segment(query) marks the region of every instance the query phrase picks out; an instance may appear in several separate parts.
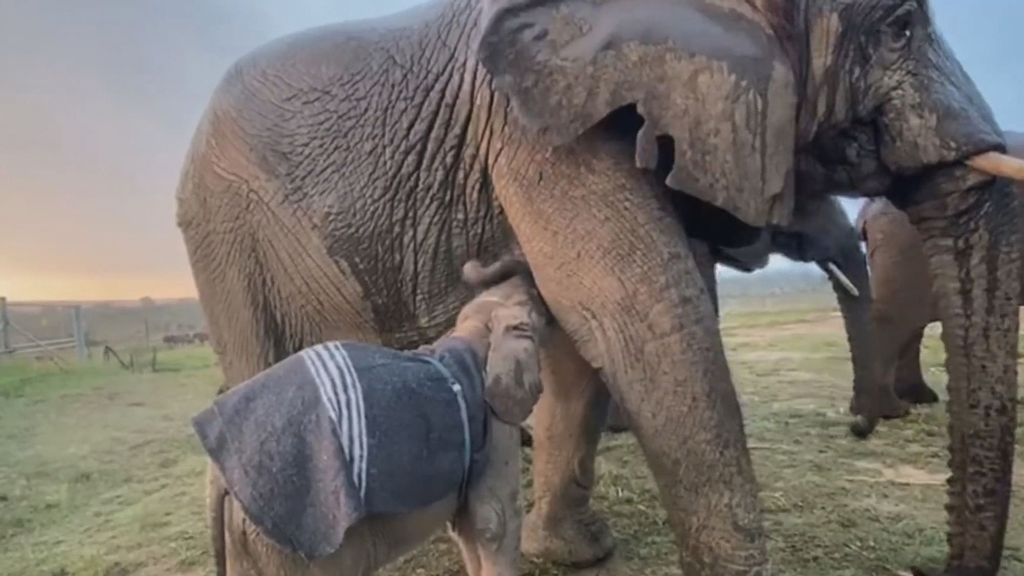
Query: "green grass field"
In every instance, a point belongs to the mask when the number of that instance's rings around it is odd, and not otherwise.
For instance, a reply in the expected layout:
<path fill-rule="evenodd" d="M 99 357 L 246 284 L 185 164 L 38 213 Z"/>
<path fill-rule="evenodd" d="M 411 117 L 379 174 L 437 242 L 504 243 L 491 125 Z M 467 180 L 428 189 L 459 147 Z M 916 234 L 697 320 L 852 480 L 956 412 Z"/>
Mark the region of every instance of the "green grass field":
<path fill-rule="evenodd" d="M 51 365 L 0 363 L 0 573 L 13 575 L 102 576 L 211 573 L 203 516 L 203 457 L 188 420 L 209 402 L 220 379 L 210 350 L 195 348 L 160 352 L 157 373 L 135 374 L 97 363 L 63 374 Z M 850 369 L 841 321 L 835 312 L 818 306 L 764 311 L 730 305 L 722 322 L 734 376 L 739 386 L 777 574 L 799 576 L 894 576 L 914 562 L 939 563 L 945 556 L 945 406 L 919 410 L 903 421 L 884 423 L 869 442 L 856 441 L 847 434 Z M 596 506 L 608 515 L 618 539 L 617 557 L 607 566 L 587 573 L 608 575 L 677 574 L 674 548 L 651 481 L 635 442 L 628 435 L 606 438 L 601 446 Z M 454 576 L 462 573 L 452 546 L 440 534 L 433 543 L 390 569 L 388 575 Z M 1024 573 L 1024 449 L 1018 448 L 1016 491 L 1002 573 L 1017 576 Z M 929 380 L 943 391 L 942 351 L 933 326 L 923 354 Z M 527 565 L 526 574 L 552 576 L 572 573 L 552 566 Z"/>

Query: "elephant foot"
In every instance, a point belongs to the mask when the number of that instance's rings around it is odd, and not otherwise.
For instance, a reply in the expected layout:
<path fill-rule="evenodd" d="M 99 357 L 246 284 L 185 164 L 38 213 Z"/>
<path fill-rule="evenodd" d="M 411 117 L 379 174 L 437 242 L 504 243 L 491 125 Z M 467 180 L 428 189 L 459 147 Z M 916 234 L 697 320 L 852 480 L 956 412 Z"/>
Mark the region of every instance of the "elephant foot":
<path fill-rule="evenodd" d="M 932 404 L 939 402 L 939 397 L 936 392 L 929 387 L 925 382 L 921 381 L 913 383 L 901 385 L 897 385 L 896 392 L 900 399 L 906 402 L 917 405 Z"/>
<path fill-rule="evenodd" d="M 954 568 L 945 571 L 941 570 L 928 570 L 917 567 L 911 567 L 911 574 L 914 576 L 993 576 L 996 574 L 993 570 L 978 568 Z"/>
<path fill-rule="evenodd" d="M 573 571 L 572 576 L 626 576 L 630 574 L 629 569 L 620 554 L 614 553 L 592 566 Z"/>
<path fill-rule="evenodd" d="M 871 418 L 859 415 L 855 417 L 854 421 L 851 423 L 850 428 L 851 433 L 857 438 L 864 439 L 871 435 L 876 428 L 879 420 L 878 418 Z"/>
<path fill-rule="evenodd" d="M 877 407 L 876 415 L 883 419 L 898 419 L 903 418 L 909 415 L 911 411 L 911 407 L 908 403 L 904 402 L 894 395 L 889 395 L 887 399 L 876 405 Z"/>
<path fill-rule="evenodd" d="M 874 431 L 879 420 L 898 419 L 908 415 L 911 408 L 909 404 L 899 399 L 892 391 L 882 395 L 882 398 L 872 401 L 855 398 L 851 401 L 850 412 L 856 416 L 850 427 L 852 433 L 859 438 L 866 438 Z"/>
<path fill-rule="evenodd" d="M 580 568 L 593 566 L 609 557 L 614 550 L 615 545 L 610 528 L 605 520 L 589 508 L 553 516 L 535 508 L 524 519 L 521 537 L 521 550 L 525 556 L 557 564 Z"/>

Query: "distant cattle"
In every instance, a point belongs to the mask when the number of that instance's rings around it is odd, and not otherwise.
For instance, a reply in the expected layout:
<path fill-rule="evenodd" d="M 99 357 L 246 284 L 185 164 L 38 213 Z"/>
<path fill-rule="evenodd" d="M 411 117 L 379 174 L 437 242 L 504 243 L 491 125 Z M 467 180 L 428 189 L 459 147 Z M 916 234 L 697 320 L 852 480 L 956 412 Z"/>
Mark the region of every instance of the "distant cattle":
<path fill-rule="evenodd" d="M 171 347 L 195 343 L 192 334 L 167 334 L 162 339 L 163 343 Z"/>
<path fill-rule="evenodd" d="M 163 339 L 165 344 L 172 347 L 177 346 L 182 346 L 186 344 L 204 344 L 210 341 L 210 335 L 205 332 L 195 332 L 187 333 L 188 332 L 180 334 L 167 334 Z"/>
<path fill-rule="evenodd" d="M 209 340 L 209 335 L 205 332 L 195 332 L 191 333 L 182 333 L 170 334 L 163 336 L 162 340 L 164 344 L 172 347 L 191 344 L 206 344 Z"/>

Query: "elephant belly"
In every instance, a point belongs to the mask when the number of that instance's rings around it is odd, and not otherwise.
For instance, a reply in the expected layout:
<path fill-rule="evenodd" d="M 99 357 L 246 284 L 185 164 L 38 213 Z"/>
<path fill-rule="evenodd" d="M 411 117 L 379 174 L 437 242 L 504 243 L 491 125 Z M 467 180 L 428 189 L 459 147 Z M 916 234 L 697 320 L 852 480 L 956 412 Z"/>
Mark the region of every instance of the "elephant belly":
<path fill-rule="evenodd" d="M 382 345 L 398 349 L 409 349 L 435 341 L 451 329 L 461 308 L 472 298 L 472 292 L 461 282 L 461 268 L 468 260 L 476 258 L 489 262 L 511 249 L 512 243 L 505 237 L 496 235 L 473 247 L 459 245 L 447 238 L 439 249 L 413 251 L 410 258 L 392 259 L 382 258 L 372 259 L 332 253 L 332 259 L 344 259 L 350 274 L 350 281 L 359 286 L 364 305 L 370 310 L 376 339 Z M 339 326 L 325 336 L 341 339 L 348 338 L 344 326 Z M 346 245 L 359 245 L 336 239 Z"/>

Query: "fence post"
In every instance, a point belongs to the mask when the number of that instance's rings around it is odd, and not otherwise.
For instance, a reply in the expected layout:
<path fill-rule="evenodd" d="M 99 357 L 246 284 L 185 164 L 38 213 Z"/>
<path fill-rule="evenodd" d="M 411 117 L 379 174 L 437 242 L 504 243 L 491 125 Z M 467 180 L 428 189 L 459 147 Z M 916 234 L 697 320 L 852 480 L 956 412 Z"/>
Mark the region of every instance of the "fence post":
<path fill-rule="evenodd" d="M 0 296 L 0 353 L 6 352 L 10 348 L 10 343 L 8 331 L 9 322 L 8 318 L 7 303 L 6 297 Z"/>
<path fill-rule="evenodd" d="M 85 327 L 82 317 L 82 308 L 79 304 L 72 308 L 73 334 L 75 341 L 76 350 L 79 361 L 85 361 L 88 356 L 88 352 Z"/>

